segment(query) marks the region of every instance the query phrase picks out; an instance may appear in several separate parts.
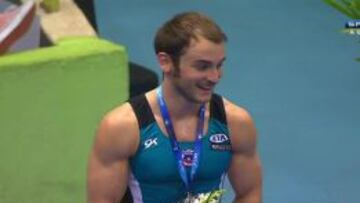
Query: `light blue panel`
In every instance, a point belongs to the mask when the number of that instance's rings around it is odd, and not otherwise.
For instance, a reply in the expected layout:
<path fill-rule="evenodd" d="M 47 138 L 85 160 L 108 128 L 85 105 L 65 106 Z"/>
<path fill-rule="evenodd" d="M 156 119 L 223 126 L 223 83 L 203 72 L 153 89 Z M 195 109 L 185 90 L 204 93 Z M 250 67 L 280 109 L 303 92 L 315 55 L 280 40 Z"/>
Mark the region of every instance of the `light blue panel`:
<path fill-rule="evenodd" d="M 130 59 L 146 66 L 160 74 L 153 50 L 152 42 L 156 29 L 167 19 L 176 13 L 186 10 L 198 10 L 206 13 L 217 21 L 227 33 L 229 38 L 225 75 L 218 87 L 218 92 L 248 109 L 255 119 L 259 134 L 259 146 L 264 168 L 264 203 L 290 202 L 295 203 L 339 203 L 358 202 L 360 159 L 356 157 L 360 152 L 358 145 L 360 141 L 360 64 L 353 59 L 360 56 L 359 37 L 351 37 L 340 33 L 347 18 L 320 1 L 269 0 L 265 1 L 236 0 L 218 1 L 211 0 L 195 1 L 156 0 L 148 1 L 128 1 L 104 0 L 96 1 L 98 22 L 101 35 L 106 38 L 126 45 L 129 51 Z M 226 192 L 225 202 L 231 202 L 232 192 Z"/>

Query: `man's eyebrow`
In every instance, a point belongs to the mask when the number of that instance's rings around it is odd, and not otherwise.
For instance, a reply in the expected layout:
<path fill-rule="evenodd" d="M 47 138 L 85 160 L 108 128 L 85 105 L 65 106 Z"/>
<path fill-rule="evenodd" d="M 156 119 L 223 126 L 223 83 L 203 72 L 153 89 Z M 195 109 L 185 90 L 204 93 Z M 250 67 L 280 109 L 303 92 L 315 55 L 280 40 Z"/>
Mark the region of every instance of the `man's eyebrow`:
<path fill-rule="evenodd" d="M 204 59 L 199 59 L 194 62 L 196 63 L 201 63 L 212 64 L 212 61 Z M 222 64 L 226 59 L 226 57 L 225 57 L 221 60 L 220 61 L 218 64 Z"/>
<path fill-rule="evenodd" d="M 195 63 L 199 63 L 212 64 L 212 62 L 208 60 L 203 59 L 199 59 L 195 61 Z"/>

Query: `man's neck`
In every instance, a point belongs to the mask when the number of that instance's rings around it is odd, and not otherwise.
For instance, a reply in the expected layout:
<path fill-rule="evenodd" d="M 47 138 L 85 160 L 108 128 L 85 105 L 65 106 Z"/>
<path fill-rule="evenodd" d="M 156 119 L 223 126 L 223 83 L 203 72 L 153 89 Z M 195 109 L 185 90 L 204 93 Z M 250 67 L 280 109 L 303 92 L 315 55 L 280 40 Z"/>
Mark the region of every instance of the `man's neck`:
<path fill-rule="evenodd" d="M 202 104 L 193 102 L 186 98 L 177 90 L 170 84 L 165 84 L 165 80 L 161 86 L 163 95 L 164 98 L 169 112 L 174 119 L 181 119 L 181 118 L 197 116 L 199 112 L 199 110 Z"/>

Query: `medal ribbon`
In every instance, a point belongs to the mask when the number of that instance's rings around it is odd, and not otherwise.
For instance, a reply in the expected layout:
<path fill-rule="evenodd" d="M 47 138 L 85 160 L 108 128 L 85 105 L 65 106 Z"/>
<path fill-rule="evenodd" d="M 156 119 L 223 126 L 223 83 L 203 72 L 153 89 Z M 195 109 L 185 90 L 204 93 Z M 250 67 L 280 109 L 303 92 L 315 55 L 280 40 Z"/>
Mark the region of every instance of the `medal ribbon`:
<path fill-rule="evenodd" d="M 179 144 L 175 135 L 175 133 L 168 109 L 165 102 L 161 86 L 159 86 L 156 91 L 157 91 L 157 97 L 161 112 L 169 138 L 171 145 L 174 157 L 177 163 L 179 173 L 185 185 L 188 192 L 190 192 L 193 180 L 198 168 L 200 160 L 201 145 L 201 138 L 203 135 L 204 126 L 205 118 L 205 104 L 201 105 L 199 112 L 199 119 L 197 124 L 196 137 L 194 144 L 194 150 L 191 169 L 190 177 L 188 178 L 185 167 L 182 162 L 182 155 L 183 153 L 180 148 Z"/>

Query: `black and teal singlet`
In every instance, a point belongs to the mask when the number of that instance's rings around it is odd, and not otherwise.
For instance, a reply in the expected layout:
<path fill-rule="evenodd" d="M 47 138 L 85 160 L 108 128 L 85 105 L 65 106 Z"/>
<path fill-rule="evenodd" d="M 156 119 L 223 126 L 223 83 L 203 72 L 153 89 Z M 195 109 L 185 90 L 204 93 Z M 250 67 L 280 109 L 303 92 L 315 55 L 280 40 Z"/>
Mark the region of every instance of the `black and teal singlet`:
<path fill-rule="evenodd" d="M 179 174 L 177 165 L 174 157 L 169 139 L 161 130 L 156 121 L 146 97 L 143 94 L 134 98 L 129 101 L 136 115 L 140 128 L 140 142 L 136 154 L 130 158 L 130 166 L 131 172 L 129 181 L 129 185 L 134 203 L 175 203 L 186 197 L 186 191 L 185 186 Z M 210 118 L 207 133 L 201 138 L 202 146 L 199 167 L 194 179 L 191 192 L 194 194 L 210 192 L 221 188 L 223 181 L 231 160 L 231 146 L 224 107 L 222 98 L 214 93 L 210 102 Z M 193 142 L 179 142 L 180 146 L 184 154 L 183 163 L 185 164 L 188 174 L 191 169 Z"/>

